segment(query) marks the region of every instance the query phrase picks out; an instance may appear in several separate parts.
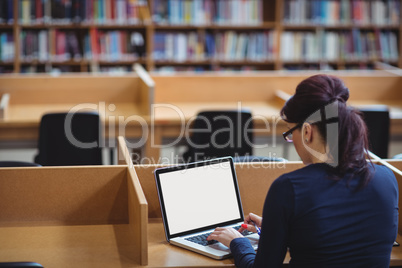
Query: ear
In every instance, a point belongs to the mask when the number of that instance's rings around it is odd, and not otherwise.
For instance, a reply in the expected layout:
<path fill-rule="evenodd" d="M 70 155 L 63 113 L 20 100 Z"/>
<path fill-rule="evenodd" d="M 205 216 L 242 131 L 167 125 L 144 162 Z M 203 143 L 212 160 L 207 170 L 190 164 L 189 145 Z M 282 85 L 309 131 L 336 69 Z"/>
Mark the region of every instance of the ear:
<path fill-rule="evenodd" d="M 303 142 L 306 143 L 311 143 L 313 136 L 313 132 L 312 125 L 308 123 L 304 123 L 302 127 L 302 134 Z"/>

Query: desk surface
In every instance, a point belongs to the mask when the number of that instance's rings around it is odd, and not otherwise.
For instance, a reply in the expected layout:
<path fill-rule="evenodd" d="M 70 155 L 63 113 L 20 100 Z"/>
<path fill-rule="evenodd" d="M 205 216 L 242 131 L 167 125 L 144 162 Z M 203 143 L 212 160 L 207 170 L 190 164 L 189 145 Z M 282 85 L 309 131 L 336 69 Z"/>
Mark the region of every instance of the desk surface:
<path fill-rule="evenodd" d="M 44 113 L 59 111 L 67 111 L 79 103 L 85 102 L 98 105 L 105 100 L 105 107 L 100 113 L 105 125 L 105 137 L 116 137 L 120 135 L 130 139 L 142 139 L 144 133 L 143 126 L 135 116 L 140 116 L 142 123 L 152 127 L 150 135 L 146 141 L 144 155 L 156 161 L 160 158 L 160 149 L 155 147 L 163 144 L 163 138 L 177 138 L 182 136 L 188 123 L 200 110 L 250 108 L 255 118 L 254 127 L 259 130 L 254 133 L 259 136 L 274 136 L 279 135 L 286 130 L 284 122 L 279 119 L 279 112 L 283 104 L 274 95 L 277 89 L 294 89 L 296 84 L 301 81 L 302 77 L 294 77 L 280 76 L 276 78 L 267 79 L 262 76 L 244 77 L 239 80 L 234 77 L 212 78 L 180 77 L 175 76 L 162 79 L 155 77 L 159 90 L 155 92 L 154 118 L 149 113 L 149 106 L 145 110 L 143 106 L 152 104 L 149 97 L 145 97 L 138 85 L 139 80 L 132 77 L 124 77 L 120 79 L 116 77 L 88 78 L 83 83 L 83 78 L 66 77 L 58 79 L 41 77 L 24 79 L 17 77 L 2 80 L 0 91 L 10 92 L 10 102 L 6 118 L 0 121 L 0 147 L 9 142 L 18 148 L 18 143 L 37 141 L 39 124 L 41 118 Z M 389 106 L 391 111 L 391 135 L 402 135 L 402 109 L 400 91 L 398 91 L 399 78 L 386 76 L 382 78 L 376 78 L 372 78 L 365 76 L 345 79 L 355 90 L 351 92 L 351 105 L 383 104 Z M 383 86 L 386 90 L 386 99 L 382 90 L 378 90 L 379 85 Z M 120 117 L 124 122 L 118 128 Z M 41 92 L 39 96 L 35 93 Z"/>
<path fill-rule="evenodd" d="M 115 225 L 94 225 L 64 226 L 4 227 L 0 228 L 0 261 L 36 261 L 47 267 L 56 267 L 60 268 L 76 266 L 81 267 L 141 267 L 139 263 L 134 260 L 139 258 L 135 255 L 139 252 L 130 242 L 127 236 L 128 227 L 125 223 Z M 149 262 L 147 267 L 234 267 L 233 258 L 222 260 L 215 260 L 187 250 L 168 244 L 165 238 L 161 219 L 150 219 L 148 227 L 148 245 Z M 394 247 L 391 256 L 391 266 L 402 265 L 402 247 Z M 285 263 L 289 263 L 289 254 L 285 259 Z M 398 235 L 397 241 L 402 241 L 402 237 Z"/>
<path fill-rule="evenodd" d="M 149 245 L 148 249 L 149 259 L 148 265 L 151 267 L 225 267 L 227 266 L 234 267 L 234 262 L 233 258 L 230 258 L 222 260 L 216 260 L 170 244 L 166 240 L 161 219 L 149 219 L 148 233 Z M 289 257 L 287 254 L 285 263 L 289 263 Z"/>
<path fill-rule="evenodd" d="M 41 118 L 45 113 L 52 112 L 67 112 L 72 108 L 77 106 L 77 104 L 69 104 L 22 104 L 10 105 L 7 118 L 3 120 L 0 120 L 0 140 L 5 141 L 34 140 L 38 140 L 39 127 Z M 129 119 L 133 116 L 140 116 L 145 120 L 149 120 L 149 116 L 141 114 L 139 107 L 132 103 L 119 103 L 113 104 L 105 103 L 103 107 L 98 106 L 101 119 L 103 121 L 105 129 L 104 133 L 105 137 L 113 137 L 127 133 L 129 138 L 132 136 L 137 137 L 141 137 L 141 122 L 137 118 Z M 119 133 L 119 116 L 122 116 L 125 129 L 125 133 Z M 80 109 L 79 111 L 87 110 L 92 112 L 94 109 L 85 108 L 87 109 Z M 87 105 L 82 105 L 82 107 L 92 107 Z M 115 130 L 111 132 L 110 128 L 115 128 Z"/>
<path fill-rule="evenodd" d="M 258 102 L 224 102 L 212 103 L 180 102 L 164 104 L 155 104 L 154 113 L 154 119 L 147 115 L 143 114 L 138 106 L 133 103 L 105 103 L 104 109 L 97 104 L 90 104 L 98 106 L 100 115 L 103 121 L 108 125 L 112 118 L 118 124 L 120 115 L 124 121 L 132 116 L 141 116 L 148 124 L 153 123 L 157 126 L 176 126 L 195 118 L 197 113 L 204 110 L 217 110 L 242 108 L 251 110 L 256 122 L 261 125 L 264 121 L 271 123 L 278 120 L 281 106 L 274 101 L 262 101 Z M 20 104 L 10 105 L 7 118 L 0 121 L 0 128 L 5 129 L 9 127 L 20 127 L 21 129 L 34 126 L 38 127 L 41 119 L 42 115 L 48 112 L 65 112 L 78 105 L 73 103 L 67 103 L 63 104 Z M 402 105 L 397 101 L 380 101 L 374 103 L 382 105 L 386 105 L 390 107 L 391 124 L 400 124 L 402 121 Z M 373 102 L 365 101 L 355 101 L 350 104 L 358 107 L 373 104 Z M 138 123 L 136 120 L 129 120 L 129 124 Z M 284 124 L 280 119 L 277 124 Z M 3 135 L 0 135 L 0 139 L 4 139 Z M 32 133 L 33 137 L 38 133 Z"/>
<path fill-rule="evenodd" d="M 79 109 L 79 111 L 87 110 L 89 111 L 93 111 L 95 110 L 90 108 L 95 104 L 100 115 L 102 120 L 107 123 L 112 115 L 116 117 L 118 122 L 118 116 L 123 116 L 126 118 L 133 115 L 139 115 L 145 117 L 141 112 L 139 107 L 133 103 L 105 103 L 104 109 L 100 106 L 103 104 L 93 103 L 88 105 L 84 104 L 64 103 L 66 104 L 20 104 L 10 105 L 8 113 L 8 117 L 0 123 L 26 122 L 39 123 L 42 117 L 45 113 L 60 112 L 67 112 L 75 107 L 89 108 L 83 109 Z"/>

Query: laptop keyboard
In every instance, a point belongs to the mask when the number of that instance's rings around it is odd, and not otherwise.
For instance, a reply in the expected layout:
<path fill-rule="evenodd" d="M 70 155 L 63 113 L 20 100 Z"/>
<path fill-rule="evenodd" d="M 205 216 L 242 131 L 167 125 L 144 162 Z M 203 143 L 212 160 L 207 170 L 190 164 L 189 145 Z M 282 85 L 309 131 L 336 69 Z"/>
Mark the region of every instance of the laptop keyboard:
<path fill-rule="evenodd" d="M 214 240 L 206 241 L 207 238 L 212 232 L 208 233 L 207 233 L 190 237 L 184 239 L 188 241 L 189 241 L 205 246 L 212 245 L 218 243 L 218 241 Z M 250 232 L 247 230 L 246 230 L 241 233 L 245 236 L 251 234 L 253 233 L 251 232 Z M 237 226 L 232 227 L 236 230 L 240 229 L 241 225 Z"/>
<path fill-rule="evenodd" d="M 184 239 L 198 244 L 205 246 L 214 244 L 218 242 L 219 241 L 214 240 L 206 241 L 207 237 L 212 233 L 210 232 L 211 233 L 207 233 L 200 235 L 194 236 L 186 238 Z"/>

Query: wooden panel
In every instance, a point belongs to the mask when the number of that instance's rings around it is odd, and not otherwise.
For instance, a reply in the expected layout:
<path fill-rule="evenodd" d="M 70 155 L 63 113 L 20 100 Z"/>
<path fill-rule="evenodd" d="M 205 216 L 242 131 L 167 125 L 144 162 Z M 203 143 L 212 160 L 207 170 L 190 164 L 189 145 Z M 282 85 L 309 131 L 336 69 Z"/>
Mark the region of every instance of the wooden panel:
<path fill-rule="evenodd" d="M 271 81 L 265 77 L 230 76 L 210 76 L 200 75 L 198 76 L 152 76 L 156 84 L 155 91 L 155 103 L 194 102 L 226 102 L 251 101 L 265 101 L 269 100 L 274 96 L 272 90 L 281 89 L 285 90 L 286 86 L 282 85 L 280 79 Z M 290 90 L 294 89 L 294 87 L 287 89 Z"/>
<path fill-rule="evenodd" d="M 54 77 L 47 75 L 38 75 L 32 76 L 22 75 L 0 76 L 0 95 L 6 93 L 10 96 L 7 116 L 4 120 L 0 120 L 0 140 L 36 140 L 41 117 L 46 113 L 76 111 L 96 111 L 100 114 L 104 127 L 104 136 L 113 138 L 119 135 L 134 137 L 142 137 L 141 125 L 148 126 L 152 92 L 148 92 L 149 87 L 145 87 L 138 76 L 134 75 L 117 76 L 75 75 L 65 75 L 58 77 Z"/>
<path fill-rule="evenodd" d="M 47 224 L 93 224 L 128 223 L 127 167 L 95 167 L 88 166 L 84 167 L 4 168 L 0 169 L 0 226 L 9 226 L 16 223 L 24 225 Z"/>
<path fill-rule="evenodd" d="M 153 172 L 155 168 L 162 167 L 158 165 L 135 165 L 134 168 L 138 177 L 142 190 L 148 203 L 148 218 L 161 218 L 161 213 L 160 209 L 158 196 L 157 194 L 155 180 Z"/>
<path fill-rule="evenodd" d="M 73 267 L 87 267 L 100 268 L 123 267 L 139 267 L 139 250 L 133 243 L 128 235 L 130 227 L 126 224 L 117 224 L 115 225 L 91 225 L 57 226 L 35 226 L 13 227 L 4 227 L 0 228 L 0 262 L 25 261 L 34 261 L 39 263 L 46 267 L 68 268 Z"/>
<path fill-rule="evenodd" d="M 0 120 L 2 120 L 6 119 L 8 114 L 9 98 L 9 94 L 5 93 L 6 94 L 2 94 L 0 100 Z"/>
<path fill-rule="evenodd" d="M 293 95 L 297 85 L 304 79 L 316 73 L 282 74 L 265 72 L 261 74 L 239 74 L 235 76 L 213 74 L 201 75 L 179 75 L 171 76 L 153 75 L 152 77 L 156 83 L 155 96 L 155 103 L 188 102 L 208 102 L 267 101 L 271 100 L 274 96 L 276 90 L 280 90 Z M 338 76 L 343 79 L 350 90 L 351 94 L 351 100 L 364 100 L 377 101 L 401 99 L 402 93 L 399 89 L 402 82 L 401 77 L 382 72 L 367 72 L 363 73 L 353 72 L 333 72 L 332 74 Z"/>
<path fill-rule="evenodd" d="M 135 170 L 133 167 L 129 167 L 128 192 L 129 196 L 128 205 L 129 216 L 130 230 L 130 235 L 135 244 L 138 251 L 141 265 L 148 265 L 148 204 L 143 192 L 140 184 Z"/>
<path fill-rule="evenodd" d="M 71 267 L 71 265 L 81 267 L 137 267 L 147 264 L 148 243 L 147 236 L 147 206 L 133 168 L 130 172 L 127 166 L 99 167 L 86 167 L 0 168 L 0 235 L 2 243 L 0 243 L 0 261 L 16 261 L 27 260 L 39 262 L 46 267 Z"/>
<path fill-rule="evenodd" d="M 117 139 L 118 146 L 117 150 L 117 160 L 119 165 L 123 165 L 132 166 L 133 164 L 132 159 L 131 161 L 130 153 L 126 144 L 126 141 L 124 137 L 123 136 L 119 136 Z"/>
<path fill-rule="evenodd" d="M 130 75 L 122 76 L 111 76 L 65 75 L 57 77 L 42 75 L 31 76 L 17 75 L 15 76 L 6 76 L 0 77 L 0 93 L 10 93 L 11 97 L 10 104 L 40 104 L 47 103 L 51 104 L 70 103 L 96 103 L 103 101 L 111 103 L 120 102 L 140 102 L 139 79 L 137 76 Z"/>
<path fill-rule="evenodd" d="M 134 70 L 138 76 L 140 80 L 139 83 L 139 87 L 141 103 L 140 104 L 142 113 L 150 115 L 151 113 L 151 106 L 153 103 L 155 83 L 146 71 L 141 65 L 137 64 L 134 65 Z"/>
<path fill-rule="evenodd" d="M 398 184 L 399 194 L 399 198 L 398 207 L 401 208 L 402 206 L 402 196 L 401 198 L 402 190 L 402 161 L 400 160 L 390 160 L 376 159 L 378 160 L 373 160 L 374 163 L 376 163 L 384 165 L 390 168 L 393 172 L 397 180 Z M 398 218 L 399 221 L 398 226 L 398 232 L 401 236 L 402 234 L 402 213 L 399 213 Z M 402 252 L 401 254 L 401 260 L 402 258 Z M 373 155 L 370 156 L 373 157 Z"/>

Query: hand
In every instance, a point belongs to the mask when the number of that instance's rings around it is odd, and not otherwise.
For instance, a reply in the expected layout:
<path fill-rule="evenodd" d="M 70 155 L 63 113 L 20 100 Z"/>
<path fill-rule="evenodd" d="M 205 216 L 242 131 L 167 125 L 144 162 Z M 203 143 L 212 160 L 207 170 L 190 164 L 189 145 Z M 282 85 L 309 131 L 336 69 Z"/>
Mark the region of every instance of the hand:
<path fill-rule="evenodd" d="M 243 235 L 233 228 L 231 227 L 223 228 L 219 227 L 215 229 L 207 238 L 208 241 L 212 240 L 216 240 L 220 242 L 226 246 L 229 247 L 232 240 L 236 238 L 243 237 Z"/>
<path fill-rule="evenodd" d="M 259 216 L 253 213 L 250 213 L 245 219 L 244 223 L 247 225 L 247 228 L 242 227 L 244 226 L 244 225 L 238 230 L 240 233 L 244 231 L 245 230 L 256 233 L 257 231 L 253 224 L 253 221 L 257 227 L 261 228 L 262 222 L 262 217 Z"/>

